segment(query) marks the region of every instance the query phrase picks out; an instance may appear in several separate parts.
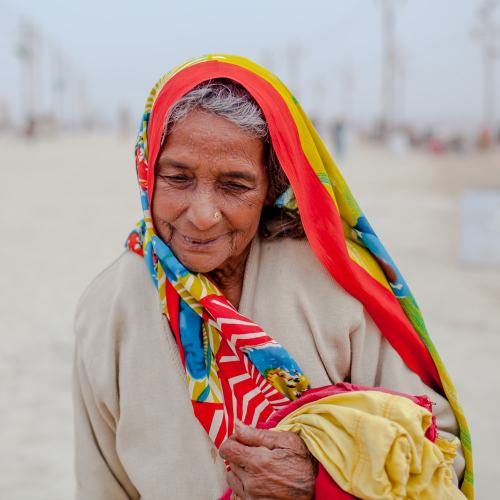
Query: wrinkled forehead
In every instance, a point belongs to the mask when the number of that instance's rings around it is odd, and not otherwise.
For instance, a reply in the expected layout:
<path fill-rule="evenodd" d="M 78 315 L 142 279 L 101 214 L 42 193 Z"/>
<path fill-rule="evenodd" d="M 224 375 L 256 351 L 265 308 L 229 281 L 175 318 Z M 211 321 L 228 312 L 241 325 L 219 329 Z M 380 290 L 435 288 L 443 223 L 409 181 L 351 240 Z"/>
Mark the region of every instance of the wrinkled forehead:
<path fill-rule="evenodd" d="M 167 114 L 160 143 L 161 148 L 163 148 L 167 137 L 178 122 L 186 118 L 191 112 L 198 111 L 204 113 L 207 117 L 212 114 L 227 120 L 240 128 L 242 132 L 246 132 L 255 137 L 267 140 L 268 135 L 267 124 L 264 119 L 262 111 L 255 100 L 243 86 L 233 80 L 226 78 L 213 78 L 204 81 L 190 90 L 173 104 Z"/>

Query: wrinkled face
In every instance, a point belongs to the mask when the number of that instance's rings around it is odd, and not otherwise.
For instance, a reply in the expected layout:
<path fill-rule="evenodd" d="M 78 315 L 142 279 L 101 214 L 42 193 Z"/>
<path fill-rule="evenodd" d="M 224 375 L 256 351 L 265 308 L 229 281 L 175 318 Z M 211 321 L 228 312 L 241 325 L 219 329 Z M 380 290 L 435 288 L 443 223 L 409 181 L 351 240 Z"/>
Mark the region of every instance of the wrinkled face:
<path fill-rule="evenodd" d="M 155 169 L 155 184 L 152 203 L 152 216 L 157 233 L 170 247 L 179 260 L 191 271 L 206 273 L 218 269 L 243 265 L 250 244 L 258 229 L 261 212 L 267 197 L 268 181 L 264 159 L 264 146 L 262 140 L 254 137 L 222 117 L 193 109 L 183 120 L 174 125 L 159 155 Z"/>

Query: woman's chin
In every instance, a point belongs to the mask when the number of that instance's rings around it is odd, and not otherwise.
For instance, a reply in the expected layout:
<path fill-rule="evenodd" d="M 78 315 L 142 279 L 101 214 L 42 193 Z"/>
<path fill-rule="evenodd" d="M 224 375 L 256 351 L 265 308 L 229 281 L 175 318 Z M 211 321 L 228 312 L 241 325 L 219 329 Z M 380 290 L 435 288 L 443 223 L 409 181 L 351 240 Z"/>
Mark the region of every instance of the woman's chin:
<path fill-rule="evenodd" d="M 221 259 L 220 254 L 216 255 L 191 254 L 186 252 L 185 254 L 184 252 L 180 255 L 175 254 L 179 260 L 189 271 L 199 273 L 208 273 L 216 269 L 223 263 L 223 259 Z"/>

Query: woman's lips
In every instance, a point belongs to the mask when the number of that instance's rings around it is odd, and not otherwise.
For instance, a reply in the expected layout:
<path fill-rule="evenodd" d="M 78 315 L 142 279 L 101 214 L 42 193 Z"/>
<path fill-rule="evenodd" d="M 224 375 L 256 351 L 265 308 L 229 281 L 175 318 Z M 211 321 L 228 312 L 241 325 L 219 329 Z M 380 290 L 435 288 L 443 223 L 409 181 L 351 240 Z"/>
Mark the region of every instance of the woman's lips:
<path fill-rule="evenodd" d="M 221 235 L 211 238 L 196 238 L 181 234 L 179 234 L 181 240 L 182 240 L 183 244 L 191 248 L 200 249 L 204 249 L 209 247 L 219 242 L 225 235 Z"/>

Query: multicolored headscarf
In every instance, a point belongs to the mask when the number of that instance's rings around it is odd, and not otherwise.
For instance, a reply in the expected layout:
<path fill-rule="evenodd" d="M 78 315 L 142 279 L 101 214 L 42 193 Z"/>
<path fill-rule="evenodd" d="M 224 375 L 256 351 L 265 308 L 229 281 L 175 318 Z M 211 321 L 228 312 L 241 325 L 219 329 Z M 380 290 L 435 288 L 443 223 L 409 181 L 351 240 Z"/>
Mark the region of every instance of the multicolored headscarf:
<path fill-rule="evenodd" d="M 473 499 L 472 461 L 470 435 L 451 380 L 428 334 L 420 311 L 405 281 L 360 209 L 342 176 L 310 121 L 295 98 L 277 77 L 248 59 L 225 55 L 208 55 L 187 62 L 163 76 L 152 90 L 147 100 L 136 147 L 136 163 L 144 218 L 128 238 L 127 247 L 143 256 L 159 293 L 162 306 L 178 344 L 195 414 L 217 447 L 233 432 L 236 418 L 251 426 L 262 422 L 308 388 L 307 378 L 286 350 L 249 319 L 241 315 L 206 276 L 187 270 L 155 232 L 150 210 L 155 180 L 154 167 L 159 154 L 168 112 L 177 100 L 204 81 L 220 78 L 228 78 L 240 84 L 251 94 L 262 110 L 268 125 L 270 138 L 280 164 L 289 179 L 292 188 L 276 202 L 291 208 L 298 207 L 307 238 L 317 257 L 331 275 L 345 290 L 362 303 L 383 334 L 407 364 L 427 385 L 444 394 L 452 406 L 460 427 L 460 436 L 466 460 L 466 471 L 461 491 Z"/>

